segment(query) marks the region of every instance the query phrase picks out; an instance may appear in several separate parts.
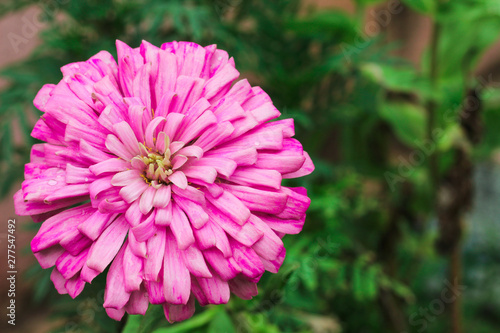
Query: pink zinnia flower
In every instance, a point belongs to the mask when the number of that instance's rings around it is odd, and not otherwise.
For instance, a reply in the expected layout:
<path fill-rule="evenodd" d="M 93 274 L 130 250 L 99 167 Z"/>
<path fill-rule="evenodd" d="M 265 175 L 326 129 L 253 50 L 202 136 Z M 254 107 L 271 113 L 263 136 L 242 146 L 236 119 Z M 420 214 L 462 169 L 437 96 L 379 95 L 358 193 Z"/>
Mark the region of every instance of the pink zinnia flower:
<path fill-rule="evenodd" d="M 35 97 L 34 105 L 44 113 L 35 126 L 31 136 L 45 142 L 33 146 L 21 190 L 14 195 L 17 215 L 32 215 L 35 221 L 45 221 L 30 245 L 42 268 L 55 266 L 50 277 L 59 293 L 67 293 L 73 298 L 109 265 L 104 306 L 109 316 L 118 320 L 126 313 L 144 314 L 149 304 L 162 304 L 170 322 L 187 319 L 193 315 L 195 297 L 201 305 L 227 303 L 231 292 L 246 300 L 257 294 L 256 284 L 265 270 L 276 273 L 284 260 L 285 252 L 281 238 L 286 234 L 296 234 L 301 230 L 310 201 L 304 188 L 281 187 L 281 178 L 294 178 L 311 173 L 314 167 L 310 158 L 294 138 L 293 119 L 268 122 L 280 115 L 267 94 L 259 87 L 251 87 L 245 79 L 232 84 L 240 76 L 227 53 L 213 45 L 204 47 L 188 42 L 164 43 L 160 49 L 146 42 L 134 49 L 117 40 L 118 62 L 107 52 L 103 51 L 84 62 L 72 63 L 61 68 L 64 78 L 56 85 L 46 84 Z"/>

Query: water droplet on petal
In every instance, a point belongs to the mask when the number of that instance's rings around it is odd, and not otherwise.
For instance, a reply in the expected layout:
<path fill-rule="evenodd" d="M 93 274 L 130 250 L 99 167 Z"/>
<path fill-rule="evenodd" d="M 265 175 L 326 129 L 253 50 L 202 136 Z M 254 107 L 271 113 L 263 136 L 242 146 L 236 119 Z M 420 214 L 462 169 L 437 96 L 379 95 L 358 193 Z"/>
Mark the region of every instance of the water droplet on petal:
<path fill-rule="evenodd" d="M 89 177 L 85 177 L 85 182 L 88 182 L 89 179 L 87 178 Z"/>
<path fill-rule="evenodd" d="M 255 146 L 259 146 L 259 142 L 255 142 Z"/>
<path fill-rule="evenodd" d="M 55 186 L 57 183 L 57 181 L 53 179 L 52 179 L 48 181 L 48 185 L 53 186 Z"/>

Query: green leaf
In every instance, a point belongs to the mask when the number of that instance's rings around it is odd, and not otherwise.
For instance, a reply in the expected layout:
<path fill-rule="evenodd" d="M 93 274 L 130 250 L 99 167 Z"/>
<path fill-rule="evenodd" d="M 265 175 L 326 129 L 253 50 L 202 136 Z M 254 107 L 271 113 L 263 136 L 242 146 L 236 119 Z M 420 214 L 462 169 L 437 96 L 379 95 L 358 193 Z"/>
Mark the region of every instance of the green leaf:
<path fill-rule="evenodd" d="M 426 126 L 427 120 L 426 111 L 420 106 L 407 102 L 386 102 L 380 108 L 379 113 L 381 118 L 385 120 L 390 124 L 396 135 L 401 141 L 411 147 L 417 147 L 419 143 L 424 142 L 426 135 Z"/>
<path fill-rule="evenodd" d="M 300 273 L 301 279 L 304 284 L 308 290 L 312 291 L 316 289 L 318 285 L 317 268 L 317 261 L 315 257 L 311 254 L 303 258 L 300 268 Z"/>
<path fill-rule="evenodd" d="M 159 305 L 150 305 L 145 315 L 143 316 L 139 326 L 139 329 L 135 332 L 140 333 L 147 333 L 151 332 L 166 321 L 163 306 Z"/>
<path fill-rule="evenodd" d="M 302 19 L 296 19 L 288 21 L 287 28 L 288 28 L 299 36 L 304 37 L 313 36 L 318 39 L 341 42 L 341 41 L 352 42 L 357 35 L 355 24 L 351 17 L 340 11 L 320 11 Z"/>
<path fill-rule="evenodd" d="M 209 323 L 214 317 L 217 314 L 221 311 L 219 307 L 214 306 L 209 308 L 200 314 L 196 315 L 193 317 L 187 320 L 168 327 L 164 327 L 156 329 L 153 333 L 177 333 L 186 332 L 203 326 Z"/>
<path fill-rule="evenodd" d="M 426 14 L 433 14 L 435 13 L 437 8 L 436 3 L 437 0 L 402 0 L 402 2 L 414 10 L 421 13 Z"/>
<path fill-rule="evenodd" d="M 133 333 L 138 332 L 143 316 L 141 315 L 129 315 L 127 321 L 127 322 L 122 332 L 123 333 Z"/>
<path fill-rule="evenodd" d="M 363 288 L 362 267 L 362 263 L 358 260 L 353 267 L 352 278 L 352 288 L 355 298 L 359 301 L 363 300 L 364 298 Z"/>
<path fill-rule="evenodd" d="M 360 68 L 364 75 L 370 78 L 388 90 L 392 91 L 413 93 L 420 92 L 426 96 L 431 94 L 428 82 L 418 75 L 416 70 L 413 66 L 407 65 L 397 65 L 399 66 L 371 62 L 362 65 Z"/>
<path fill-rule="evenodd" d="M 223 311 L 220 311 L 215 315 L 208 328 L 208 333 L 235 333 L 235 330 L 234 325 L 226 311 L 222 310 Z"/>
<path fill-rule="evenodd" d="M 355 0 L 356 3 L 363 6 L 372 5 L 376 5 L 376 4 L 384 2 L 386 0 Z"/>
<path fill-rule="evenodd" d="M 378 285 L 377 280 L 379 272 L 379 266 L 373 265 L 367 269 L 366 273 L 365 284 L 365 288 L 366 294 L 369 299 L 374 299 L 376 296 L 378 292 Z"/>

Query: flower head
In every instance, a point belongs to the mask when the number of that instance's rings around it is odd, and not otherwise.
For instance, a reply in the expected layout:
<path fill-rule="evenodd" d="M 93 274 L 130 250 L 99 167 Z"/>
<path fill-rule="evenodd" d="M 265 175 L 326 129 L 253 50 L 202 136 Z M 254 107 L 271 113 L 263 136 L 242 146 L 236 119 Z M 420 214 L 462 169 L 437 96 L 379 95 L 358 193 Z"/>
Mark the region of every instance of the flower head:
<path fill-rule="evenodd" d="M 33 102 L 44 113 L 35 126 L 31 136 L 45 142 L 33 146 L 30 161 L 25 168 L 25 180 L 14 198 L 17 215 L 31 215 L 36 222 L 44 221 L 31 243 L 32 250 L 43 268 L 53 267 L 51 279 L 59 293 L 67 293 L 73 298 L 109 265 L 104 306 L 109 316 L 118 320 L 126 313 L 144 314 L 149 304 L 162 304 L 168 321 L 183 320 L 193 315 L 195 298 L 201 305 L 227 303 L 231 293 L 248 300 L 258 293 L 256 285 L 265 270 L 276 273 L 286 256 L 281 237 L 300 232 L 310 200 L 304 188 L 288 188 L 281 185 L 282 178 L 292 178 L 309 174 L 315 167 L 298 141 L 293 139 L 294 127 L 291 119 L 268 122 L 280 115 L 267 94 L 258 87 L 251 87 L 245 79 L 234 83 L 239 75 L 232 58 L 214 45 L 204 47 L 188 42 L 164 43 L 160 49 L 146 42 L 134 49 L 117 40 L 118 62 L 104 50 L 84 62 L 72 63 L 62 67 L 63 79 L 56 85 L 44 85 Z"/>

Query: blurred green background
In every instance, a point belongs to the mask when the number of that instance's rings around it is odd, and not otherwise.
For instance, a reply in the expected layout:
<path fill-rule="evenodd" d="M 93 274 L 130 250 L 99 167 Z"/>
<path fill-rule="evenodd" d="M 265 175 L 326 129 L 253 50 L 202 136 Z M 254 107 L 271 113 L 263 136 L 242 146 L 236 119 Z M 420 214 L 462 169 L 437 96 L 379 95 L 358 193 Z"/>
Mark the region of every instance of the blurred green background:
<path fill-rule="evenodd" d="M 22 53 L 31 45 L 29 56 L 3 69 L 0 74 L 6 83 L 0 93 L 0 193 L 9 202 L 13 189 L 19 185 L 32 143 L 29 133 L 40 113 L 31 104 L 42 84 L 59 82 L 61 65 L 86 59 L 103 49 L 115 53 L 115 38 L 137 47 L 143 39 L 157 45 L 173 40 L 188 40 L 204 45 L 215 43 L 234 57 L 239 71 L 254 85 L 260 85 L 271 97 L 284 118 L 295 118 L 297 136 L 316 164 L 314 174 L 285 184 L 307 186 L 312 202 L 302 234 L 284 237 L 288 255 L 278 275 L 266 273 L 259 284 L 259 295 L 249 302 L 233 298 L 228 305 L 199 308 L 192 319 L 170 326 L 156 306 L 151 306 L 146 316 L 131 316 L 118 323 L 108 318 L 102 308 L 103 279 L 98 279 L 75 300 L 56 294 L 47 272 L 34 265 L 28 249 L 23 254 L 28 266 L 18 283 L 26 285 L 16 328 L 1 326 L 13 332 L 244 332 L 357 332 L 454 332 L 500 332 L 500 221 L 500 167 L 500 48 L 500 0 L 358 0 L 354 1 L 182 0 L 1 0 L 0 16 L 16 15 L 17 30 L 2 31 L 9 53 Z M 28 235 L 39 226 L 27 222 Z M 35 8 L 35 16 L 22 13 Z"/>

